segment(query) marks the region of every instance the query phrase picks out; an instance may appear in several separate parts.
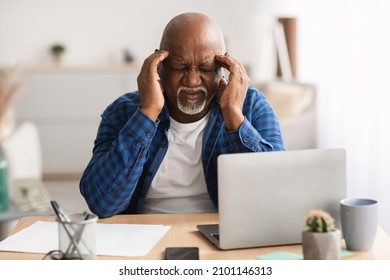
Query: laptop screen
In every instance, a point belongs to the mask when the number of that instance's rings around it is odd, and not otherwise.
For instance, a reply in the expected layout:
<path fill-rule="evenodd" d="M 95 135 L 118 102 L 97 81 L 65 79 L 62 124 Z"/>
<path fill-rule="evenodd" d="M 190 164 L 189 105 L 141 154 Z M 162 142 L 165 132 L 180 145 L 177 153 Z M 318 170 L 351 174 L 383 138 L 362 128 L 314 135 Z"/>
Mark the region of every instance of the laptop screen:
<path fill-rule="evenodd" d="M 279 245 L 301 243 L 301 235 L 305 225 L 305 218 L 311 209 L 321 209 L 327 211 L 335 218 L 337 228 L 340 224 L 339 211 L 339 201 L 346 196 L 346 155 L 344 149 L 314 149 L 307 150 L 233 154 L 219 155 L 218 164 L 219 223 L 220 245 L 223 249 Z"/>

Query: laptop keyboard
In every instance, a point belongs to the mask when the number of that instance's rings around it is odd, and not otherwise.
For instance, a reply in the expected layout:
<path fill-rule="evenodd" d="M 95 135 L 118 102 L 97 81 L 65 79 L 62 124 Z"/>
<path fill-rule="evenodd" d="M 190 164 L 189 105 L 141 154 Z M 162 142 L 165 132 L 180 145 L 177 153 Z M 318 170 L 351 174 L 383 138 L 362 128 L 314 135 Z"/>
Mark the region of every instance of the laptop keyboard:
<path fill-rule="evenodd" d="M 211 234 L 213 237 L 219 241 L 219 236 L 221 235 L 217 234 Z"/>

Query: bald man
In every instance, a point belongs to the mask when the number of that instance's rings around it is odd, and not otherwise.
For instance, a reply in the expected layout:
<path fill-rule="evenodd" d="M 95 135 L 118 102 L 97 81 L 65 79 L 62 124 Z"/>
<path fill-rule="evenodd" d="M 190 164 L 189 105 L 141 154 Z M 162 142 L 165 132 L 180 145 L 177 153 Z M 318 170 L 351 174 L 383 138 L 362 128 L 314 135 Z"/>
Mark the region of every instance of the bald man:
<path fill-rule="evenodd" d="M 250 80 L 242 64 L 226 53 L 222 31 L 214 21 L 205 15 L 197 13 L 184 13 L 173 18 L 167 25 L 162 36 L 159 49 L 146 58 L 137 79 L 138 91 L 125 94 L 113 102 L 103 113 L 91 159 L 80 181 L 80 190 L 92 212 L 102 218 L 125 213 L 189 213 L 218 211 L 217 167 L 217 157 L 221 154 L 232 153 L 276 151 L 285 149 L 278 121 L 273 110 L 262 93 L 249 85 Z M 223 77 L 224 69 L 228 69 L 229 77 Z"/>

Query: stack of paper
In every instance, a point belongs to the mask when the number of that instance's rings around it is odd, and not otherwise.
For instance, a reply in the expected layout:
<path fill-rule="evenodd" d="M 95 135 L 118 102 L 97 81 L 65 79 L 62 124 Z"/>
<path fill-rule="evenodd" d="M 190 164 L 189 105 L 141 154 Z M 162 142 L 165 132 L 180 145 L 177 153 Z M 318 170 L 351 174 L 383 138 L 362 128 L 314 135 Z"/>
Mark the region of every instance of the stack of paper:
<path fill-rule="evenodd" d="M 97 255 L 121 256 L 128 257 L 138 257 L 147 255 L 153 247 L 164 235 L 170 228 L 169 226 L 159 225 L 133 224 L 104 224 L 98 223 L 96 226 L 96 251 Z M 58 224 L 55 222 L 42 222 L 40 221 L 0 242 L 0 250 L 7 251 L 13 251 L 39 253 L 48 253 L 49 251 L 58 249 Z"/>

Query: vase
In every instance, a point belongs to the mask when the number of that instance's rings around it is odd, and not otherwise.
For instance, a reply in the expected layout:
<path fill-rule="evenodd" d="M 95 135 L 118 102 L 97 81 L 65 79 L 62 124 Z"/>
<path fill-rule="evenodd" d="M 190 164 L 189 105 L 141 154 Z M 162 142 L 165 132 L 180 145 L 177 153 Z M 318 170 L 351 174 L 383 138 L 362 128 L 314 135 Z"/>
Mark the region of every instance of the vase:
<path fill-rule="evenodd" d="M 338 228 L 333 231 L 327 232 L 317 232 L 303 231 L 302 236 L 302 243 L 304 259 L 307 260 L 336 260 L 340 259 L 341 239 L 341 232 Z"/>
<path fill-rule="evenodd" d="M 62 55 L 60 55 L 56 54 L 58 55 L 54 55 L 52 56 L 53 62 L 53 64 L 58 66 L 62 64 Z"/>

